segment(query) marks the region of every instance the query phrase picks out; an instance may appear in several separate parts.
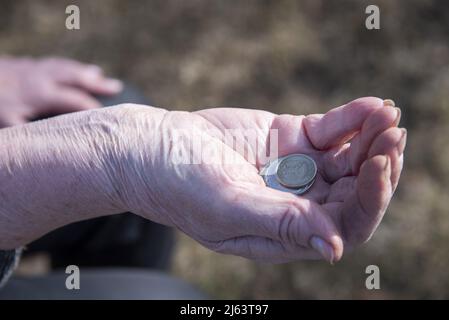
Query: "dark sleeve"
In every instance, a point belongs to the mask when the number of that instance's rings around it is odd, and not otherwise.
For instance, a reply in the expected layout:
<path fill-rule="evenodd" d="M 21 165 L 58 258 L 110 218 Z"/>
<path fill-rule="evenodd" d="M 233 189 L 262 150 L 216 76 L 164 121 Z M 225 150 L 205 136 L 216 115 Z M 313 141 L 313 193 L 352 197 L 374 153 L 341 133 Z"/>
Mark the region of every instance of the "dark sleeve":
<path fill-rule="evenodd" d="M 17 265 L 20 258 L 21 250 L 22 249 L 18 249 L 14 250 L 10 250 L 6 251 L 0 250 L 0 288 L 3 286 L 11 275 L 13 271 Z"/>

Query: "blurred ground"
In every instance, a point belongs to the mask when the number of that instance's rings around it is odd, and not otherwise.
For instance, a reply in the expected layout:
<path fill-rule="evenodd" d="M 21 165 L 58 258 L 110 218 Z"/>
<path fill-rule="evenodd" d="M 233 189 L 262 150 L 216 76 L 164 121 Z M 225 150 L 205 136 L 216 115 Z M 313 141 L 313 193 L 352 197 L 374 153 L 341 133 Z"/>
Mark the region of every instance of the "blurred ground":
<path fill-rule="evenodd" d="M 449 298 L 449 213 L 447 208 L 449 173 L 449 44 L 449 2 L 441 0 L 363 1 L 312 0 L 306 1 L 269 0 L 224 1 L 188 0 L 129 1 L 121 0 L 81 1 L 61 1 L 1 0 L 0 5 L 0 53 L 15 55 L 60 55 L 100 64 L 112 75 L 121 77 L 141 86 L 156 105 L 172 109 L 194 110 L 208 106 L 237 106 L 259 108 L 278 113 L 320 113 L 356 97 L 371 95 L 394 99 L 403 111 L 402 123 L 409 131 L 405 172 L 384 222 L 370 242 L 332 267 L 320 262 L 303 262 L 285 265 L 261 265 L 239 258 L 214 254 L 181 235 L 173 272 L 198 285 L 214 297 L 227 298 Z M 376 3 L 381 9 L 381 30 L 369 31 L 364 28 L 365 6 Z M 81 11 L 81 31 L 65 30 L 65 7 L 69 4 L 79 4 Z M 370 264 L 379 265 L 381 272 L 381 290 L 374 292 L 365 289 L 365 267 Z"/>

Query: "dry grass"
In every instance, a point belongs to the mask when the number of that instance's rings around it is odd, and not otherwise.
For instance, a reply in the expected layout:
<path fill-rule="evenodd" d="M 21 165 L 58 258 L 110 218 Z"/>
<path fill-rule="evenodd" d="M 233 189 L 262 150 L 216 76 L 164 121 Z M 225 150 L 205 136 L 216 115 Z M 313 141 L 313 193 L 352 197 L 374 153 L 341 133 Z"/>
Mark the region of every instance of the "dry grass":
<path fill-rule="evenodd" d="M 0 47 L 3 53 L 19 55 L 62 55 L 100 64 L 112 74 L 130 80 L 143 88 L 156 104 L 167 108 L 192 110 L 206 106 L 238 106 L 260 108 L 279 113 L 304 113 L 325 111 L 355 97 L 370 95 L 393 98 L 403 111 L 403 124 L 410 130 L 404 175 L 399 188 L 383 224 L 371 242 L 333 267 L 314 262 L 298 263 L 276 266 L 256 264 L 239 258 L 213 254 L 181 235 L 176 257 L 175 273 L 203 288 L 215 297 L 230 298 L 449 298 L 449 214 L 447 207 L 449 174 L 449 54 L 449 1 L 377 1 L 382 14 L 380 31 L 367 31 L 364 27 L 364 10 L 368 1 L 289 1 L 285 0 L 211 1 L 193 0 L 127 1 L 121 0 L 69 1 L 80 5 L 82 17 L 81 30 L 76 32 L 64 30 L 65 1 L 22 1 L 0 2 Z M 364 270 L 367 264 L 376 264 L 381 268 L 382 290 L 373 293 L 364 289 Z"/>

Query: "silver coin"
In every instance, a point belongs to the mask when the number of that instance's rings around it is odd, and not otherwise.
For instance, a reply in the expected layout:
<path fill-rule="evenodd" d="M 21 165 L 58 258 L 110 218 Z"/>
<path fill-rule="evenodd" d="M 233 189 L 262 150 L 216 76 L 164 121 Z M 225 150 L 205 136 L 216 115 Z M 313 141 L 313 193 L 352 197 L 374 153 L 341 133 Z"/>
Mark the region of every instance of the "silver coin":
<path fill-rule="evenodd" d="M 281 191 L 292 193 L 298 195 L 304 194 L 307 190 L 308 191 L 313 184 L 315 180 L 312 180 L 308 185 L 297 188 L 288 188 L 280 184 L 277 180 L 275 176 L 276 175 L 267 175 L 263 177 L 266 184 L 266 185 L 274 189 Z"/>
<path fill-rule="evenodd" d="M 260 172 L 260 174 L 264 180 L 264 181 L 267 186 L 277 190 L 292 193 L 298 195 L 303 194 L 309 190 L 315 181 L 315 177 L 305 185 L 298 187 L 294 188 L 290 188 L 283 185 L 278 181 L 277 174 L 278 165 L 285 157 L 279 158 L 272 161 L 265 165 Z"/>
<path fill-rule="evenodd" d="M 278 164 L 276 172 L 276 176 L 279 182 L 284 186 L 291 188 L 297 188 L 305 186 L 311 182 L 315 177 L 317 172 L 317 168 L 315 163 L 313 159 L 308 156 L 301 154 L 294 154 L 281 158 Z"/>

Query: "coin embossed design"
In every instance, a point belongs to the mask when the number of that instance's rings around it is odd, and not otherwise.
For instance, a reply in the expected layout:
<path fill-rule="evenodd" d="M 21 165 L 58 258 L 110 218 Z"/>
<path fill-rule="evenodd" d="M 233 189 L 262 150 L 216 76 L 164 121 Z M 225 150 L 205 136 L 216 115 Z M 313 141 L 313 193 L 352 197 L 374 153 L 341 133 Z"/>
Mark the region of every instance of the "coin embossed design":
<path fill-rule="evenodd" d="M 303 194 L 311 188 L 315 180 L 317 169 L 314 160 L 307 156 L 302 154 L 294 154 L 276 159 L 271 161 L 262 168 L 260 174 L 263 178 L 266 185 L 274 189 L 299 195 Z M 285 184 L 291 185 L 295 187 L 286 186 Z"/>
<path fill-rule="evenodd" d="M 276 176 L 279 182 L 283 185 L 290 188 L 296 188 L 307 185 L 309 183 L 315 178 L 317 170 L 314 160 L 309 157 L 305 155 L 299 154 L 293 154 L 280 159 L 276 172 Z"/>

